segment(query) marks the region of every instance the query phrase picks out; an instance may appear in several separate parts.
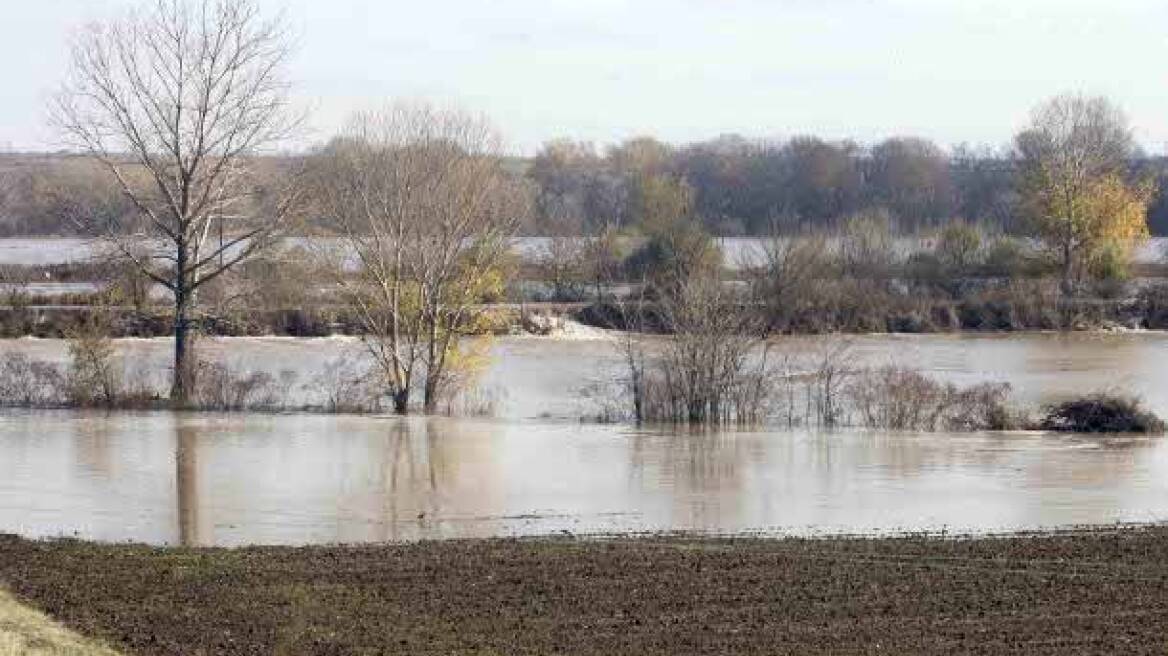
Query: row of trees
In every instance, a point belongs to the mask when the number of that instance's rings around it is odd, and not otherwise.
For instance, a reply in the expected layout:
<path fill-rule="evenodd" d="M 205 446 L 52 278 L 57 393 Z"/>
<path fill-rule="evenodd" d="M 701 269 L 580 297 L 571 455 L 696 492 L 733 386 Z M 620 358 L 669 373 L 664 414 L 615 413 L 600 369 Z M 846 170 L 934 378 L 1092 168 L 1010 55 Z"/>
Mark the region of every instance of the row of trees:
<path fill-rule="evenodd" d="M 273 168 L 262 155 L 299 133 L 301 117 L 289 99 L 287 26 L 263 16 L 254 0 L 156 0 L 139 10 L 81 33 L 73 48 L 71 72 L 53 106 L 55 125 L 98 175 L 115 184 L 116 192 L 102 198 L 111 210 L 70 212 L 70 217 L 83 231 L 104 237 L 121 257 L 173 296 L 174 361 L 171 400 L 187 404 L 198 369 L 192 349 L 192 316 L 207 285 L 287 234 L 301 234 L 307 218 L 323 216 L 333 239 L 316 240 L 314 250 L 330 279 L 302 283 L 335 286 L 361 315 L 367 342 L 396 410 L 406 412 L 419 376 L 427 412 L 433 409 L 459 370 L 461 335 L 474 329 L 473 304 L 503 282 L 500 270 L 517 227 L 527 218 L 525 181 L 505 170 L 500 137 L 486 122 L 464 114 L 415 106 L 356 116 L 344 133 L 306 156 L 284 157 Z M 67 203 L 82 198 L 66 189 L 52 195 Z"/>
<path fill-rule="evenodd" d="M 1165 202 L 1157 190 L 1167 179 L 1140 165 L 1130 127 L 1121 111 L 1104 98 L 1066 95 L 1049 100 L 1035 109 L 1030 124 L 1018 134 L 1008 159 L 981 159 L 961 153 L 952 159 L 927 141 L 891 139 L 863 155 L 853 145 L 835 146 L 812 139 L 796 139 L 774 150 L 734 139 L 676 150 L 648 138 L 627 142 L 600 158 L 588 146 L 560 141 L 545 146 L 529 174 L 537 183 L 537 214 L 554 232 L 603 234 L 630 224 L 661 249 L 692 248 L 692 235 L 731 215 L 725 209 L 759 193 L 793 194 L 817 208 L 818 223 L 790 225 L 800 217 L 776 206 L 753 216 L 770 216 L 758 234 L 844 233 L 859 220 L 871 222 L 873 218 L 898 232 L 938 231 L 956 223 L 1037 238 L 1059 266 L 1064 289 L 1068 293 L 1091 272 L 1121 272 L 1133 247 L 1149 235 L 1149 209 Z M 785 173 L 749 182 L 750 170 L 773 156 L 784 162 Z M 874 207 L 865 210 L 857 192 L 869 179 Z M 954 193 L 958 169 L 970 184 L 961 195 Z M 953 212 L 963 202 L 967 212 L 972 221 Z"/>
<path fill-rule="evenodd" d="M 587 244 L 607 245 L 620 227 L 635 226 L 648 237 L 641 268 L 661 299 L 722 295 L 717 255 L 706 236 L 708 228 L 743 219 L 753 231 L 778 219 L 835 221 L 868 204 L 886 208 L 902 227 L 917 228 L 957 213 L 1005 224 L 1018 212 L 1061 257 L 1065 289 L 1101 258 L 1117 257 L 1145 232 L 1151 183 L 1134 182 L 1132 136 L 1121 114 L 1104 100 L 1065 96 L 1042 106 L 1008 158 L 946 153 L 918 139 L 892 139 L 871 149 L 804 138 L 777 145 L 729 139 L 681 149 L 641 138 L 612 148 L 602 157 L 584 143 L 549 143 L 522 176 L 503 155 L 502 139 L 485 121 L 463 113 L 412 105 L 356 115 L 341 134 L 306 155 L 262 157 L 298 133 L 302 118 L 289 100 L 287 28 L 282 21 L 265 19 L 254 0 L 155 0 L 142 10 L 90 28 L 74 44 L 70 74 L 53 106 L 55 124 L 85 160 L 85 174 L 107 182 L 115 192 L 84 195 L 80 189 L 54 184 L 57 208 L 82 230 L 108 238 L 121 257 L 173 296 L 175 349 L 172 399 L 183 404 L 190 394 L 192 316 L 204 287 L 286 234 L 302 234 L 307 220 L 336 239 L 314 242 L 333 284 L 362 316 L 368 345 L 398 412 L 408 410 L 411 392 L 420 383 L 426 408 L 432 410 L 457 370 L 462 335 L 474 330 L 476 304 L 502 288 L 511 238 L 525 225 L 592 235 Z M 703 413 L 720 414 L 729 406 L 706 398 Z"/>
<path fill-rule="evenodd" d="M 602 154 L 591 144 L 559 139 L 545 144 L 532 161 L 529 174 L 538 187 L 538 226 L 546 231 L 632 225 L 642 220 L 638 199 L 645 185 L 663 178 L 685 181 L 695 210 L 710 231 L 722 234 L 762 234 L 778 219 L 791 228 L 833 229 L 849 216 L 868 209 L 886 208 L 906 232 L 930 226 L 957 215 L 1008 226 L 1013 192 L 1009 162 L 1004 156 L 961 148 L 952 156 L 931 142 L 920 138 L 891 138 L 869 149 L 852 142 L 831 142 L 807 135 L 784 142 L 753 141 L 737 136 L 724 136 L 712 141 L 676 147 L 650 138 L 637 138 L 612 147 Z"/>
<path fill-rule="evenodd" d="M 552 234 L 597 231 L 610 226 L 634 226 L 643 220 L 638 200 L 645 184 L 662 178 L 685 183 L 695 214 L 710 233 L 725 235 L 765 235 L 777 221 L 788 231 L 834 231 L 854 215 L 879 210 L 889 214 L 898 231 L 910 233 L 933 228 L 958 218 L 1008 232 L 1023 233 L 1030 228 L 1018 183 L 1024 159 L 1032 152 L 1017 146 L 999 150 L 961 146 L 947 152 L 930 141 L 917 138 L 892 138 L 871 147 L 804 136 L 777 143 L 729 136 L 706 142 L 675 146 L 647 138 L 632 139 L 601 152 L 592 144 L 559 139 L 545 144 L 531 162 L 528 172 L 538 191 L 535 231 Z M 1157 191 L 1168 190 L 1168 161 L 1142 155 L 1130 142 L 1117 161 L 1122 178 L 1147 180 Z M 1153 228 L 1168 233 L 1168 201 L 1160 193 L 1149 211 Z"/>
<path fill-rule="evenodd" d="M 1026 148 L 978 149 L 961 146 L 948 151 L 920 138 L 893 138 L 870 147 L 807 136 L 776 143 L 729 136 L 706 142 L 675 146 L 647 138 L 632 139 L 601 152 L 593 144 L 561 140 L 546 143 L 534 157 L 508 169 L 515 176 L 525 175 L 536 190 L 535 212 L 521 230 L 535 234 L 584 234 L 637 225 L 643 220 L 641 199 L 644 185 L 664 179 L 684 184 L 692 209 L 706 231 L 723 235 L 764 235 L 777 221 L 788 231 L 837 229 L 853 215 L 879 210 L 887 213 L 899 231 L 912 232 L 932 228 L 957 218 L 1013 233 L 1024 233 L 1031 227 L 1022 200 L 1019 179 Z M 118 193 L 116 182 L 87 162 L 64 158 L 0 155 L 0 234 L 70 234 L 78 228 L 62 216 L 62 204 L 115 213 L 132 214 L 135 208 Z M 1147 211 L 1153 233 L 1168 234 L 1168 160 L 1145 156 L 1133 146 L 1120 157 L 1118 172 L 1124 180 L 1143 180 L 1156 192 Z M 271 172 L 279 167 L 279 160 L 260 159 L 251 166 Z"/>

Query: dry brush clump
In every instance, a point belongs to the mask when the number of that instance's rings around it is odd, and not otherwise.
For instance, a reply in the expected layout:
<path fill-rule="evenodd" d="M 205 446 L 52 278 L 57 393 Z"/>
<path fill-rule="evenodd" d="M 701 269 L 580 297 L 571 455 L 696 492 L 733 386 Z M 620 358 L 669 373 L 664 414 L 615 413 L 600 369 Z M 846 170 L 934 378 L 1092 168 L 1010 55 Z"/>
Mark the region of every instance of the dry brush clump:
<path fill-rule="evenodd" d="M 199 357 L 189 375 L 190 398 L 182 405 L 166 398 L 159 372 L 119 354 L 110 339 L 91 336 L 70 341 L 66 363 L 35 359 L 14 350 L 0 354 L 0 406 L 30 408 L 172 409 L 224 412 L 276 412 L 293 411 L 344 414 L 369 414 L 383 412 L 392 402 L 381 370 L 369 361 L 344 355 L 329 362 L 319 372 L 305 377 L 290 369 L 276 372 L 244 368 Z M 496 390 L 484 390 L 479 384 L 480 364 L 469 363 L 459 368 L 461 379 L 450 383 L 437 411 L 448 416 L 494 416 L 503 396 Z M 479 350 L 468 348 L 461 357 L 485 359 L 486 342 Z"/>
<path fill-rule="evenodd" d="M 120 359 L 116 357 L 112 340 L 108 337 L 113 314 L 104 308 L 91 312 L 68 331 L 69 364 L 64 379 L 67 396 L 74 405 L 83 406 L 113 405 L 122 395 L 123 384 Z"/>
<path fill-rule="evenodd" d="M 1094 433 L 1128 433 L 1161 434 L 1165 432 L 1165 422 L 1142 406 L 1137 398 L 1109 393 L 1100 393 L 1083 398 L 1065 401 L 1048 406 L 1039 424 L 1040 429 L 1059 432 Z"/>
<path fill-rule="evenodd" d="M 16 352 L 3 353 L 0 363 L 0 404 L 13 407 L 38 407 L 58 405 L 65 403 L 63 371 L 53 363 L 31 359 L 27 354 Z"/>
<path fill-rule="evenodd" d="M 16 406 L 39 407 L 47 406 L 102 407 L 126 406 L 143 401 L 143 391 L 137 386 L 126 384 L 123 359 L 116 354 L 112 340 L 107 336 L 113 314 L 103 307 L 80 319 L 67 329 L 68 363 L 63 366 L 50 362 L 33 360 L 23 353 L 11 352 L 5 354 L 3 364 L 0 368 L 0 403 Z"/>
<path fill-rule="evenodd" d="M 275 375 L 265 371 L 239 371 L 221 363 L 199 361 L 193 382 L 190 405 L 196 409 L 234 412 L 245 411 L 270 411 L 289 409 L 292 392 L 297 379 L 296 373 L 286 369 Z"/>
<path fill-rule="evenodd" d="M 771 405 L 775 410 L 771 419 L 786 426 L 813 426 L 822 428 L 859 427 L 895 430 L 946 431 L 1009 430 L 1026 425 L 1025 414 L 1008 406 L 1010 387 L 1007 383 L 985 383 L 964 387 L 935 380 L 917 370 L 890 365 L 881 367 L 855 366 L 856 355 L 849 341 L 832 339 L 795 353 L 788 350 L 778 357 Z"/>
<path fill-rule="evenodd" d="M 54 362 L 34 359 L 20 352 L 3 353 L 0 365 L 0 407 L 50 408 L 67 407 L 138 408 L 152 405 L 158 401 L 158 393 L 142 382 L 126 383 L 127 378 L 141 382 L 141 378 L 123 375 L 123 361 L 104 351 L 102 347 L 71 345 L 70 363 L 63 365 Z"/>
<path fill-rule="evenodd" d="M 847 394 L 857 425 L 869 428 L 926 431 L 942 430 L 953 431 L 1007 430 L 1020 426 L 1014 413 L 1007 405 L 1011 385 L 1004 383 L 983 383 L 964 388 L 934 380 L 917 371 L 893 366 L 865 370 L 852 377 L 847 387 Z"/>
<path fill-rule="evenodd" d="M 321 409 L 327 413 L 342 414 L 358 414 L 382 412 L 386 388 L 381 382 L 378 369 L 368 365 L 363 365 L 350 357 L 342 356 L 330 360 L 321 372 L 305 385 L 323 392 Z"/>
<path fill-rule="evenodd" d="M 112 340 L 98 333 L 89 332 L 75 335 L 68 343 L 68 360 L 64 363 L 33 359 L 20 352 L 6 352 L 0 362 L 0 405 L 12 407 L 50 407 L 127 409 L 172 407 L 186 409 L 231 411 L 288 409 L 296 376 L 291 372 L 282 372 L 278 375 L 260 371 L 238 371 L 222 364 L 199 360 L 190 373 L 191 398 L 180 405 L 165 400 L 161 390 L 150 383 L 150 372 L 117 353 Z"/>

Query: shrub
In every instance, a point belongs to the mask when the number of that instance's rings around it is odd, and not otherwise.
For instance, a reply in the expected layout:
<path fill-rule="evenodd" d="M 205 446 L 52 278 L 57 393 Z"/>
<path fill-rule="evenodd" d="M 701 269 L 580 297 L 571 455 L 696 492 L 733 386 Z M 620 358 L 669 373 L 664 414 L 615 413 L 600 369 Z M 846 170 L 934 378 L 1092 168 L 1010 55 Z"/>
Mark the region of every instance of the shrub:
<path fill-rule="evenodd" d="M 940 429 L 957 431 L 1002 430 L 1012 428 L 1015 423 L 1006 405 L 1010 389 L 1009 384 L 985 383 L 966 388 L 936 381 L 916 371 L 889 366 L 863 372 L 853 378 L 847 392 L 860 424 L 865 427 L 898 430 L 935 430 Z"/>
<path fill-rule="evenodd" d="M 119 396 L 121 383 L 116 366 L 112 342 L 107 338 L 92 336 L 71 338 L 69 345 L 70 363 L 68 374 L 68 395 L 76 406 L 112 405 Z"/>
<path fill-rule="evenodd" d="M 193 400 L 193 405 L 199 409 L 228 411 L 281 409 L 285 407 L 292 386 L 295 380 L 295 372 L 283 371 L 277 376 L 262 371 L 240 372 L 222 364 L 203 361 L 197 364 Z"/>
<path fill-rule="evenodd" d="M 851 277 L 879 279 L 888 277 L 896 258 L 895 245 L 891 229 L 891 220 L 886 212 L 872 212 L 853 217 L 846 223 L 840 244 L 840 256 L 844 273 Z"/>
<path fill-rule="evenodd" d="M 1028 276 L 1034 273 L 1037 265 L 1026 244 L 1018 239 L 1009 237 L 998 237 L 989 244 L 983 262 L 984 271 L 986 275 L 1013 279 Z"/>
<path fill-rule="evenodd" d="M 936 256 L 951 274 L 959 276 L 966 274 L 970 268 L 978 263 L 982 244 L 982 235 L 976 226 L 960 221 L 954 221 L 947 225 L 940 235 L 936 249 Z"/>
<path fill-rule="evenodd" d="M 70 361 L 67 383 L 69 398 L 75 406 L 113 405 L 120 394 L 121 379 L 112 341 L 109 336 L 112 317 L 106 310 L 96 310 L 78 321 L 76 325 L 67 331 Z"/>
<path fill-rule="evenodd" d="M 626 275 L 632 279 L 649 280 L 659 291 L 672 292 L 690 278 L 710 275 L 721 266 L 721 253 L 710 235 L 703 230 L 695 221 L 679 221 L 667 231 L 655 232 L 649 235 L 647 240 L 625 260 Z"/>
<path fill-rule="evenodd" d="M 52 363 L 30 359 L 25 353 L 4 353 L 0 362 L 0 404 L 11 406 L 29 407 L 59 405 L 66 401 L 63 393 L 63 375 L 60 369 Z"/>
<path fill-rule="evenodd" d="M 1040 424 L 1041 429 L 1063 432 L 1098 433 L 1163 433 L 1166 425 L 1159 417 L 1143 408 L 1139 400 L 1134 398 L 1108 394 L 1097 394 L 1089 397 L 1061 402 L 1048 407 Z"/>
<path fill-rule="evenodd" d="M 1091 256 L 1088 262 L 1088 271 L 1091 277 L 1100 281 L 1127 281 L 1130 277 L 1129 265 L 1130 259 L 1129 249 L 1124 244 L 1114 241 L 1108 241 L 1100 246 Z"/>
<path fill-rule="evenodd" d="M 379 384 L 378 377 L 372 367 L 359 365 L 348 357 L 343 356 L 329 361 L 319 376 L 312 382 L 305 385 L 305 389 L 324 391 L 324 403 L 323 410 L 330 413 L 353 413 L 380 412 L 382 408 L 381 400 L 388 386 Z"/>
<path fill-rule="evenodd" d="M 944 283 L 951 282 L 950 275 L 941 259 L 936 254 L 922 251 L 913 253 L 906 259 L 904 266 L 905 278 L 915 284 L 924 288 L 941 287 Z"/>
<path fill-rule="evenodd" d="M 1137 295 L 1137 305 L 1139 312 L 1144 318 L 1145 327 L 1151 329 L 1161 329 L 1168 328 L 1168 284 L 1158 282 L 1141 287 Z"/>

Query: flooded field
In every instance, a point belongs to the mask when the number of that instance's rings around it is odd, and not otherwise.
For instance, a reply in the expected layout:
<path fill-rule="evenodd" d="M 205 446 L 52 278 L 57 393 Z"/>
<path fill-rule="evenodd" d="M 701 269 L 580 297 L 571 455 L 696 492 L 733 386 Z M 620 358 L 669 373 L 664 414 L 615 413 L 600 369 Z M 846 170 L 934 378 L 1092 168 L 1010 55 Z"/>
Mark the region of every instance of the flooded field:
<path fill-rule="evenodd" d="M 506 535 L 684 530 L 719 532 L 808 533 L 918 530 L 987 531 L 1168 518 L 1168 439 L 1066 437 L 1034 434 L 899 434 L 847 431 L 774 430 L 696 434 L 579 422 L 597 403 L 581 390 L 614 385 L 620 357 L 609 340 L 514 338 L 496 342 L 494 362 L 483 383 L 497 406 L 494 419 L 411 418 L 301 415 L 238 415 L 5 410 L 0 413 L 0 530 L 35 536 L 74 535 L 101 540 L 208 545 L 331 543 Z M 956 382 L 1011 380 L 1019 400 L 1035 404 L 1069 393 L 1115 388 L 1142 393 L 1152 409 L 1168 415 L 1168 336 L 1158 333 L 988 336 L 860 337 L 853 345 L 856 360 L 878 364 L 892 359 Z M 272 338 L 208 340 L 207 353 L 235 365 L 277 371 L 293 362 L 301 369 L 304 398 L 314 393 L 309 373 L 344 353 L 360 353 L 360 342 L 344 339 L 302 340 Z M 118 349 L 150 367 L 164 367 L 170 344 L 165 340 L 125 340 Z M 0 343 L 0 351 L 64 359 L 63 342 L 23 339 Z M 798 338 L 790 348 L 814 349 L 814 339 Z"/>

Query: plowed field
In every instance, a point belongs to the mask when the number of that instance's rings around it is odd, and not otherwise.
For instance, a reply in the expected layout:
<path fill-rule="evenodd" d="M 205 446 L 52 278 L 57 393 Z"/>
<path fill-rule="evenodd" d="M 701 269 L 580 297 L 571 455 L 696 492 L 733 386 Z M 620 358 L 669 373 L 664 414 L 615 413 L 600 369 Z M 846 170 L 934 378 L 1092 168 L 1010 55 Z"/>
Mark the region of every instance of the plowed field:
<path fill-rule="evenodd" d="M 170 549 L 0 537 L 0 585 L 79 632 L 103 639 L 128 654 L 773 654 L 902 653 L 1055 654 L 1168 654 L 1168 527 L 1141 527 L 1074 531 L 998 538 L 764 539 L 653 538 L 454 541 L 389 546 L 219 549 Z"/>

